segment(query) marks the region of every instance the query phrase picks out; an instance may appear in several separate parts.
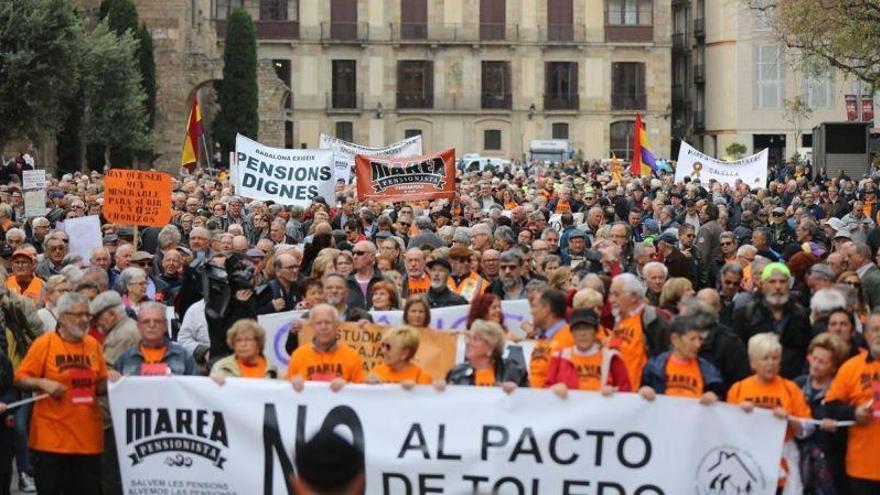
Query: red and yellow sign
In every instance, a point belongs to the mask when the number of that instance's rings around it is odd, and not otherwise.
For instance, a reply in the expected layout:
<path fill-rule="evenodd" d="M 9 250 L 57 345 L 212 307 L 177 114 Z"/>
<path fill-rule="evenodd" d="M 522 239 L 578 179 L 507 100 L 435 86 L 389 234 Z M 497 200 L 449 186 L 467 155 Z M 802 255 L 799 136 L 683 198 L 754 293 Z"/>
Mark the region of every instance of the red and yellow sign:
<path fill-rule="evenodd" d="M 374 157 L 357 154 L 355 161 L 358 196 L 359 201 L 374 200 L 385 202 L 392 201 L 405 201 L 430 200 L 446 198 L 451 199 L 455 197 L 455 149 L 448 150 L 430 155 L 396 158 Z"/>

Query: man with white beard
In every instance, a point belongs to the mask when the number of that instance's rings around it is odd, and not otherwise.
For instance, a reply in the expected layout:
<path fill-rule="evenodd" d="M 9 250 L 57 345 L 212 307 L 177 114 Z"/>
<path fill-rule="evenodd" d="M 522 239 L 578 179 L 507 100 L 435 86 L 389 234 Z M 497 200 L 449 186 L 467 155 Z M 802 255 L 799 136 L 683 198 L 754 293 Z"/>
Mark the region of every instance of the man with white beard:
<path fill-rule="evenodd" d="M 764 268 L 760 274 L 761 282 L 761 297 L 746 305 L 735 310 L 732 320 L 732 326 L 735 332 L 745 344 L 752 336 L 761 333 L 773 333 L 779 336 L 783 349 L 780 374 L 785 378 L 792 379 L 802 374 L 804 361 L 812 333 L 808 310 L 790 298 L 790 290 L 791 274 L 787 266 L 781 263 L 771 263 Z"/>
<path fill-rule="evenodd" d="M 450 274 L 452 270 L 450 262 L 443 258 L 439 258 L 431 261 L 427 264 L 429 270 L 430 282 L 430 288 L 426 294 L 426 298 L 431 308 L 469 304 L 465 298 L 449 289 L 448 283 Z"/>

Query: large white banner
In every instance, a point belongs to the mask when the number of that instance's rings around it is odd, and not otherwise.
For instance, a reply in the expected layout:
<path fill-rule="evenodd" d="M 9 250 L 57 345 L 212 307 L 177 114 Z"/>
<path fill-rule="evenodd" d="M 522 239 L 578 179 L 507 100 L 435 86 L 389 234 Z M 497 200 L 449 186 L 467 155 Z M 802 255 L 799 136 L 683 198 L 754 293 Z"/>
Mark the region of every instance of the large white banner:
<path fill-rule="evenodd" d="M 649 403 L 633 393 L 620 393 L 609 399 L 593 392 L 573 392 L 564 400 L 545 390 L 519 389 L 508 395 L 493 387 L 449 387 L 442 393 L 424 385 L 408 392 L 395 385 L 349 385 L 334 394 L 324 383 L 310 383 L 298 394 L 283 380 L 228 379 L 223 387 L 203 377 L 129 377 L 110 385 L 110 400 L 124 493 L 197 493 L 207 495 L 243 495 L 292 493 L 287 481 L 295 474 L 295 444 L 306 441 L 322 428 L 334 430 L 362 449 L 365 462 L 366 495 L 463 494 L 552 494 L 657 495 L 746 493 L 760 495 L 775 494 L 785 423 L 764 409 L 748 413 L 723 403 L 703 407 L 697 401 L 661 396 Z"/>
<path fill-rule="evenodd" d="M 768 171 L 768 153 L 767 149 L 739 160 L 729 162 L 721 161 L 704 154 L 682 141 L 679 152 L 675 175 L 675 182 L 683 181 L 687 175 L 692 179 L 700 179 L 701 183 L 705 184 L 711 179 L 734 186 L 737 180 L 740 180 L 751 188 L 766 188 Z"/>
<path fill-rule="evenodd" d="M 314 198 L 320 196 L 326 199 L 328 204 L 335 205 L 335 184 L 336 178 L 332 163 L 332 152 L 325 150 L 284 149 L 265 146 L 239 134 L 236 138 L 236 166 L 232 174 L 237 194 L 257 200 L 270 200 L 283 205 L 309 206 Z"/>
<path fill-rule="evenodd" d="M 289 312 L 267 314 L 258 316 L 258 322 L 266 331 L 266 340 L 264 348 L 264 355 L 272 362 L 282 370 L 286 370 L 289 363 L 289 355 L 286 351 L 285 346 L 291 327 L 303 322 L 303 315 L 308 311 L 287 311 Z M 464 331 L 466 326 L 469 305 L 462 305 L 442 308 L 435 308 L 431 310 L 431 328 L 450 331 Z M 505 324 L 509 331 L 521 336 L 525 335 L 522 325 L 524 321 L 531 320 L 529 304 L 527 300 L 513 300 L 511 301 L 502 301 L 502 311 L 504 315 Z M 403 311 L 395 310 L 393 311 L 371 311 L 374 322 L 379 325 L 393 326 L 403 324 Z M 530 355 L 531 345 L 524 352 L 526 356 Z M 462 354 L 461 348 L 458 355 Z"/>
<path fill-rule="evenodd" d="M 362 155 L 382 157 L 395 157 L 418 156 L 422 155 L 422 140 L 421 135 L 415 136 L 381 148 L 368 147 L 346 141 L 320 133 L 319 148 L 332 150 L 334 154 L 333 162 L 336 169 L 337 178 L 345 180 L 346 184 L 349 182 L 355 162 L 355 155 Z"/>

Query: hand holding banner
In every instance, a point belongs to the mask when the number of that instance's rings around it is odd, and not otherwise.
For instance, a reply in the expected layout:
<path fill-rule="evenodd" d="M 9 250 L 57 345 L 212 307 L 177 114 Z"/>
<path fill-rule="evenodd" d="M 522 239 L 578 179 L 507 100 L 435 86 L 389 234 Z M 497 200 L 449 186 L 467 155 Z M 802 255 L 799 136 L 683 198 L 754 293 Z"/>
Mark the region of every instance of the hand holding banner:
<path fill-rule="evenodd" d="M 430 155 L 399 158 L 381 158 L 359 155 L 355 159 L 356 165 L 358 200 L 399 201 L 430 200 L 446 198 L 451 199 L 455 197 L 455 149 L 448 150 Z"/>
<path fill-rule="evenodd" d="M 102 211 L 105 218 L 111 222 L 125 225 L 162 227 L 168 224 L 171 218 L 171 203 L 172 183 L 170 175 L 164 173 L 122 169 L 110 169 L 105 176 L 104 201 Z"/>
<path fill-rule="evenodd" d="M 688 176 L 692 179 L 700 179 L 701 183 L 706 184 L 711 179 L 734 186 L 738 179 L 751 188 L 766 188 L 768 171 L 768 158 L 769 154 L 767 149 L 739 160 L 730 162 L 721 161 L 704 154 L 682 141 L 681 143 L 675 175 L 676 184 L 682 181 Z"/>

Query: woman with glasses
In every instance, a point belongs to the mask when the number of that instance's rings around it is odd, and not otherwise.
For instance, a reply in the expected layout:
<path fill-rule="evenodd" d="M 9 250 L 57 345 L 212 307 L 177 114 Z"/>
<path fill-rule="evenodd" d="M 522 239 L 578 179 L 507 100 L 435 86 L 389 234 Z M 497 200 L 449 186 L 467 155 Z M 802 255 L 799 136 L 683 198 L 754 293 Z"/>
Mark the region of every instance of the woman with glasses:
<path fill-rule="evenodd" d="M 418 330 L 405 326 L 400 327 L 392 327 L 385 332 L 381 343 L 383 362 L 372 369 L 367 377 L 366 382 L 370 384 L 389 383 L 401 383 L 406 389 L 418 384 L 429 384 L 434 381 L 430 374 L 412 362 L 419 348 L 420 336 Z"/>
<path fill-rule="evenodd" d="M 254 245 L 262 239 L 268 238 L 270 229 L 271 217 L 267 214 L 255 213 L 251 219 L 253 227 L 248 232 L 249 242 Z"/>
<path fill-rule="evenodd" d="M 38 310 L 37 313 L 43 323 L 43 332 L 55 331 L 58 323 L 57 306 L 59 298 L 63 295 L 74 290 L 71 282 L 63 275 L 52 275 L 43 286 L 43 296 L 42 294 L 43 307 Z"/>
<path fill-rule="evenodd" d="M 142 268 L 136 267 L 129 267 L 122 271 L 119 276 L 118 285 L 123 294 L 122 298 L 124 306 L 129 314 L 137 315 L 140 307 L 144 303 L 149 301 L 147 294 L 147 278 L 146 273 Z"/>
<path fill-rule="evenodd" d="M 855 271 L 845 271 L 838 276 L 837 283 L 848 285 L 855 291 L 858 302 L 857 306 L 855 309 L 855 316 L 859 319 L 855 326 L 860 327 L 865 323 L 870 312 L 865 301 L 862 286 L 861 279 Z"/>
<path fill-rule="evenodd" d="M 210 374 L 217 382 L 222 384 L 224 378 L 229 377 L 252 378 L 267 378 L 276 379 L 279 375 L 277 367 L 266 359 L 262 351 L 264 347 L 267 332 L 255 320 L 245 319 L 236 322 L 227 332 L 227 343 L 234 353 L 216 362 L 212 368 Z"/>

